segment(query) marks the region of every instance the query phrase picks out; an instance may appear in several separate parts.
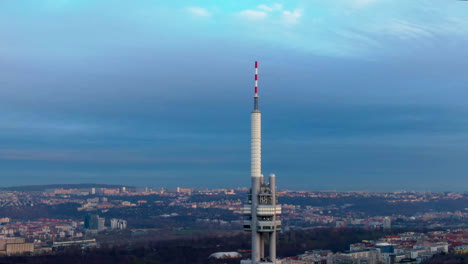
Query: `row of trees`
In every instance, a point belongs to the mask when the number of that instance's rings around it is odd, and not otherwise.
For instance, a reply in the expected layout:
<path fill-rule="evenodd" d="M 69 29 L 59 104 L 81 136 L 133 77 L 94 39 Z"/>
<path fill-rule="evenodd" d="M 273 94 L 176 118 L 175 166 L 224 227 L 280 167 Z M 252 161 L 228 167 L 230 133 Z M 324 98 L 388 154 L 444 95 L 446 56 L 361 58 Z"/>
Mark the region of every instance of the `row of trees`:
<path fill-rule="evenodd" d="M 443 253 L 434 256 L 431 258 L 421 263 L 423 264 L 468 264 L 468 254 L 447 254 Z"/>
<path fill-rule="evenodd" d="M 200 237 L 159 241 L 153 241 L 135 242 L 131 244 L 109 245 L 103 245 L 99 248 L 84 250 L 78 247 L 66 249 L 53 255 L 42 256 L 0 257 L 0 263 L 17 264 L 40 264 L 44 263 L 53 264 L 129 264 L 145 263 L 150 264 L 163 263 L 167 264 L 204 263 L 218 263 L 218 260 L 208 259 L 209 255 L 215 252 L 233 251 L 246 252 L 243 257 L 248 259 L 250 246 L 250 235 L 246 233 L 239 233 L 233 236 L 218 236 Z M 380 237 L 382 233 L 375 231 L 367 231 L 360 229 L 315 229 L 313 230 L 299 230 L 287 232 L 279 236 L 278 251 L 278 256 L 292 256 L 302 253 L 306 250 L 319 249 L 330 249 L 336 251 L 343 251 L 348 249 L 350 243 L 358 242 L 364 239 L 374 239 Z M 239 259 L 231 261 L 238 263 Z M 221 263 L 229 263 L 228 260 Z"/>

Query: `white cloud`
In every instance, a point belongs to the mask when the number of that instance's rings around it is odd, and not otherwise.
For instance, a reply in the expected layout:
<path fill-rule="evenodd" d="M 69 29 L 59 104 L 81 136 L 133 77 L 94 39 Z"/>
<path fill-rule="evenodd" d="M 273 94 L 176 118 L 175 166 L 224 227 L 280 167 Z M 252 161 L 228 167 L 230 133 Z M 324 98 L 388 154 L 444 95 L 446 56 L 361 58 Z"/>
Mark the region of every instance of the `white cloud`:
<path fill-rule="evenodd" d="M 286 10 L 282 12 L 282 22 L 290 25 L 299 23 L 299 20 L 302 16 L 303 10 L 301 9 L 295 9 L 294 11 L 290 11 Z"/>
<path fill-rule="evenodd" d="M 283 4 L 275 3 L 270 5 L 261 4 L 257 6 L 257 9 L 250 9 L 242 11 L 237 14 L 244 19 L 252 20 L 257 21 L 261 20 L 265 20 L 266 18 L 271 16 L 272 19 L 277 21 L 270 21 L 273 22 L 281 23 L 289 25 L 297 24 L 303 13 L 303 9 L 296 9 L 292 11 L 284 10 L 283 12 Z"/>
<path fill-rule="evenodd" d="M 352 3 L 352 6 L 356 8 L 360 8 L 368 5 L 377 1 L 379 0 L 352 0 L 351 5 Z"/>
<path fill-rule="evenodd" d="M 239 11 L 238 15 L 243 18 L 251 20 L 262 20 L 266 18 L 267 17 L 267 13 L 263 11 L 253 10 L 245 10 L 240 12 Z"/>
<path fill-rule="evenodd" d="M 275 4 L 274 4 L 270 6 L 269 6 L 262 4 L 258 6 L 259 9 L 269 12 L 282 10 L 281 9 L 283 8 L 282 4 L 277 3 Z"/>
<path fill-rule="evenodd" d="M 199 7 L 188 7 L 187 9 L 191 14 L 202 17 L 207 17 L 211 16 L 211 14 L 207 9 Z"/>
<path fill-rule="evenodd" d="M 412 23 L 402 20 L 394 20 L 385 26 L 383 31 L 387 34 L 393 35 L 401 39 L 424 38 L 430 38 L 434 36 L 430 29 L 425 26 Z"/>

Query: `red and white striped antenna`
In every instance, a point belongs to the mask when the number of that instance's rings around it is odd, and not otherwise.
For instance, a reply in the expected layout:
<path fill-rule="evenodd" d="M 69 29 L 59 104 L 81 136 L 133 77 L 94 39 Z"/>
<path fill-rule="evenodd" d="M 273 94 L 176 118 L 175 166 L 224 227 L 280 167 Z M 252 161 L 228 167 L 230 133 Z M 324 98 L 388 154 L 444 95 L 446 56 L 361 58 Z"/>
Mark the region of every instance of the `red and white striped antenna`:
<path fill-rule="evenodd" d="M 258 111 L 258 78 L 258 61 L 255 61 L 255 74 L 254 78 L 255 82 L 254 95 L 254 111 Z"/>
<path fill-rule="evenodd" d="M 255 61 L 255 90 L 254 88 L 255 97 L 258 97 L 258 61 Z"/>

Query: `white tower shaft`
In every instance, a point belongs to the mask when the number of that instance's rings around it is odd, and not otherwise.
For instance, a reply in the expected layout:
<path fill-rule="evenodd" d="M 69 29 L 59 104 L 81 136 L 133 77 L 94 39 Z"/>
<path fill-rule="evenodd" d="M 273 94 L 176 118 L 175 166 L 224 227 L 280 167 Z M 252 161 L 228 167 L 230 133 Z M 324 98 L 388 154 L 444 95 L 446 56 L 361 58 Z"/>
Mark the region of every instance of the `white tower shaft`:
<path fill-rule="evenodd" d="M 262 177 L 261 170 L 261 112 L 258 110 L 254 110 L 251 114 L 251 177 Z"/>

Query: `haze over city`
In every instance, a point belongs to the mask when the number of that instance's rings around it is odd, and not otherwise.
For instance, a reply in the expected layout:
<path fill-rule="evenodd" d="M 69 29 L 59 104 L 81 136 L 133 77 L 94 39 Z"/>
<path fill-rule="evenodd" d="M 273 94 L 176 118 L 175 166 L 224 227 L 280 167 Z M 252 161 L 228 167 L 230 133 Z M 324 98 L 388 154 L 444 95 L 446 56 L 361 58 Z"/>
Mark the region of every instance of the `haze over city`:
<path fill-rule="evenodd" d="M 236 187 L 249 185 L 250 113 L 252 107 L 253 61 L 258 60 L 261 64 L 259 81 L 263 122 L 263 165 L 265 173 L 274 172 L 278 175 L 278 186 L 283 189 L 466 191 L 468 164 L 468 108 L 465 101 L 468 96 L 468 37 L 467 2 L 426 0 L 403 1 L 387 0 L 285 1 L 137 1 L 26 1 L 9 0 L 0 2 L 0 171 L 3 186 L 58 183 L 105 183 L 144 186 Z"/>

